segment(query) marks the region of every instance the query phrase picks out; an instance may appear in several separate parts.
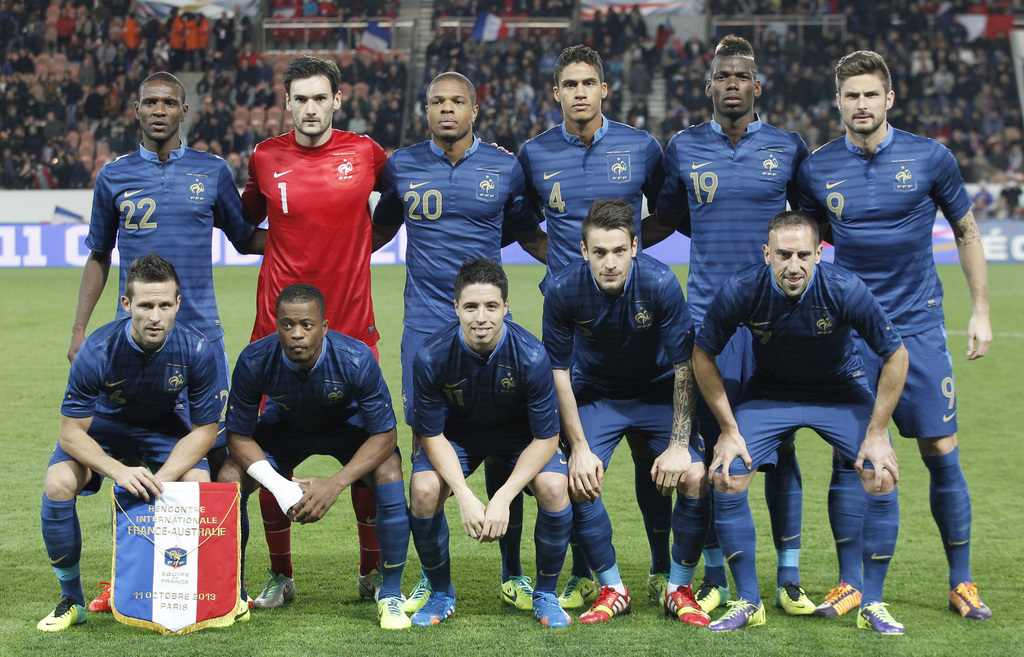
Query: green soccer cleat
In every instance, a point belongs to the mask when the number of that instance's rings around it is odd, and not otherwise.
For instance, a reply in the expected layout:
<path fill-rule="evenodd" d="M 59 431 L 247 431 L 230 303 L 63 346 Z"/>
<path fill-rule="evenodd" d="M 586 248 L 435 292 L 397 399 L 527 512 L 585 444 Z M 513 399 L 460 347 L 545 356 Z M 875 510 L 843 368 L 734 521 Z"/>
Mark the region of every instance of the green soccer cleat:
<path fill-rule="evenodd" d="M 597 586 L 592 579 L 583 577 L 571 576 L 566 583 L 562 595 L 558 598 L 560 606 L 564 609 L 576 609 L 591 605 L 596 600 L 599 591 Z"/>
<path fill-rule="evenodd" d="M 705 578 L 699 588 L 695 597 L 698 604 L 704 612 L 709 613 L 720 606 L 725 604 L 729 601 L 730 591 L 728 587 L 718 586 L 717 583 Z"/>
<path fill-rule="evenodd" d="M 791 581 L 786 581 L 782 586 L 778 587 L 776 594 L 775 601 L 776 606 L 782 609 L 789 615 L 810 615 L 814 613 L 815 609 L 814 605 L 808 597 L 804 589 Z"/>
<path fill-rule="evenodd" d="M 72 626 L 85 623 L 87 614 L 85 606 L 77 604 L 70 596 L 63 596 L 55 610 L 37 624 L 37 629 L 46 632 L 55 632 L 62 631 Z"/>
<path fill-rule="evenodd" d="M 728 602 L 729 610 L 720 618 L 708 626 L 711 631 L 730 631 L 737 630 L 743 627 L 752 627 L 766 624 L 766 617 L 763 604 L 756 605 L 743 599 Z"/>
<path fill-rule="evenodd" d="M 410 593 L 402 605 L 403 611 L 408 614 L 414 613 L 425 605 L 433 591 L 429 581 L 424 575 Z"/>
<path fill-rule="evenodd" d="M 403 600 L 397 596 L 389 596 L 382 599 L 377 602 L 377 612 L 381 628 L 394 630 L 399 629 L 406 629 L 411 627 L 411 621 L 403 609 Z"/>
<path fill-rule="evenodd" d="M 886 608 L 887 604 L 882 602 L 878 602 L 863 607 L 858 611 L 857 624 L 858 629 L 872 630 L 878 633 L 889 635 L 903 635 L 905 632 L 904 626 L 896 621 L 892 617 Z"/>
<path fill-rule="evenodd" d="M 650 573 L 647 580 L 648 588 L 648 596 L 651 601 L 660 604 L 665 600 L 665 594 L 668 584 L 668 573 Z"/>
<path fill-rule="evenodd" d="M 503 583 L 501 587 L 502 599 L 507 603 L 521 610 L 533 610 L 533 597 L 534 591 L 531 578 L 524 576 L 516 576 Z"/>

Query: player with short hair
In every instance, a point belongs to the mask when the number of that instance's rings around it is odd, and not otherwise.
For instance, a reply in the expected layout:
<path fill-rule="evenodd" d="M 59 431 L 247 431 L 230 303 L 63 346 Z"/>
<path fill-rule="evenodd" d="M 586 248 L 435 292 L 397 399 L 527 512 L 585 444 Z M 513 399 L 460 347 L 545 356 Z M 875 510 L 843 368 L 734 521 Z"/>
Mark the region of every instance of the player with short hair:
<path fill-rule="evenodd" d="M 247 496 L 258 484 L 267 489 L 290 519 L 304 524 L 318 521 L 327 513 L 343 490 L 359 479 L 374 488 L 377 505 L 377 530 L 384 558 L 382 569 L 383 580 L 377 605 L 381 628 L 404 629 L 411 625 L 401 606 L 401 580 L 408 544 L 409 529 L 395 418 L 391 398 L 375 356 L 363 342 L 328 329 L 324 296 L 314 285 L 296 284 L 287 287 L 277 296 L 277 333 L 258 340 L 244 348 L 234 368 L 227 421 L 230 456 L 221 471 L 220 481 L 242 482 L 243 546 L 248 537 Z M 290 479 L 283 476 L 316 453 L 335 457 L 344 467 L 330 478 L 311 477 Z M 285 598 L 294 596 L 294 588 L 283 591 Z M 259 409 L 265 396 L 267 401 L 262 414 Z"/>
<path fill-rule="evenodd" d="M 275 308 L 278 294 L 291 283 L 307 283 L 315 286 L 326 295 L 327 318 L 333 329 L 365 342 L 377 357 L 377 335 L 370 291 L 371 222 L 368 203 L 371 192 L 379 188 L 379 176 L 387 158 L 382 148 L 370 137 L 332 129 L 333 114 L 340 106 L 341 73 L 335 62 L 310 55 L 295 58 L 284 71 L 285 102 L 292 116 L 296 129 L 258 143 L 249 160 L 249 178 L 241 198 L 252 223 L 268 222 L 267 245 L 257 284 L 257 310 L 251 338 L 252 342 L 275 332 Z M 287 601 L 282 592 L 294 589 L 290 541 L 290 523 L 270 494 L 262 491 L 260 500 L 271 563 L 271 577 L 254 604 L 261 608 L 279 607 Z M 380 552 L 374 532 L 375 503 L 371 489 L 358 483 L 350 488 L 357 520 L 360 544 L 359 595 L 372 599 L 380 585 Z"/>
<path fill-rule="evenodd" d="M 602 102 L 608 92 L 601 57 L 595 50 L 581 44 L 563 49 L 555 64 L 553 95 L 562 108 L 563 123 L 524 143 L 518 156 L 527 179 L 528 196 L 543 215 L 548 236 L 547 274 L 542 290 L 562 269 L 580 262 L 579 240 L 583 221 L 595 200 L 623 198 L 630 204 L 634 214 L 636 235 L 640 234 L 642 205 L 645 198 L 653 209 L 664 178 L 664 157 L 660 144 L 648 133 L 624 124 L 608 120 L 602 113 Z M 661 495 L 649 477 L 655 456 L 644 451 L 645 441 L 628 437 L 633 458 L 637 501 L 643 515 L 652 557 L 648 584 L 651 597 L 657 601 L 663 597 L 671 562 L 669 540 L 672 509 L 671 500 Z M 589 567 L 574 541 L 572 575 L 567 582 L 561 600 L 566 608 L 582 607 L 593 602 L 598 592 Z"/>
<path fill-rule="evenodd" d="M 785 212 L 772 217 L 763 251 L 764 264 L 746 267 L 729 278 L 709 308 L 696 339 L 694 364 L 699 384 L 722 429 L 710 468 L 716 490 L 714 497 L 716 527 L 738 590 L 726 614 L 709 626 L 712 631 L 727 631 L 766 623 L 757 583 L 756 534 L 746 494 L 757 468 L 774 465 L 779 443 L 798 428 L 812 428 L 848 460 L 854 462 L 868 496 L 862 529 L 863 602 L 858 615 L 857 627 L 887 634 L 903 634 L 904 628 L 891 617 L 882 598 L 883 581 L 895 548 L 899 523 L 897 490 L 898 468 L 887 426 L 903 386 L 907 369 L 907 350 L 879 304 L 861 280 L 844 268 L 820 261 L 822 248 L 815 220 L 804 212 Z M 729 400 L 716 359 L 740 325 L 752 334 L 755 369 L 736 404 Z M 883 362 L 876 397 L 870 391 L 852 340 L 854 329 Z"/>
<path fill-rule="evenodd" d="M 83 270 L 68 358 L 73 361 L 85 336 L 86 328 L 108 278 L 112 252 L 116 245 L 120 259 L 119 295 L 124 296 L 128 264 L 154 250 L 175 265 L 184 293 L 178 319 L 202 332 L 218 355 L 217 366 L 222 406 L 226 404 L 229 379 L 229 367 L 214 290 L 211 259 L 213 228 L 220 228 L 240 253 L 262 253 L 266 233 L 247 223 L 230 168 L 221 157 L 183 146 L 179 130 L 188 113 L 184 86 L 177 77 L 164 71 L 149 75 L 140 85 L 135 110 L 143 135 L 139 149 L 104 166 L 98 174 L 94 190 L 91 219 L 85 243 L 90 252 Z M 89 611 L 110 612 L 110 584 L 101 581 L 102 593 L 89 604 Z M 221 425 L 210 464 L 215 473 L 224 457 L 225 436 Z M 122 318 L 128 315 L 120 303 L 115 317 Z"/>
<path fill-rule="evenodd" d="M 687 298 L 694 324 L 699 326 L 718 290 L 731 274 L 743 267 L 761 262 L 764 227 L 771 216 L 797 204 L 796 176 L 800 163 L 808 156 L 808 148 L 800 136 L 763 122 L 753 106 L 762 93 L 753 48 L 746 39 L 729 34 L 717 45 L 704 92 L 713 100 L 713 120 L 677 133 L 666 147 L 666 180 L 659 195 L 657 212 L 643 222 L 644 243 L 655 244 L 676 229 L 691 238 Z M 800 585 L 799 564 L 802 496 L 801 479 L 792 438 L 783 442 L 776 467 L 765 475 L 765 491 L 778 558 L 776 604 L 791 614 L 811 614 L 815 608 Z M 749 333 L 737 332 L 717 361 L 731 401 L 735 402 L 753 367 Z M 711 530 L 705 552 L 705 575 L 696 597 L 704 610 L 710 611 L 730 599 L 724 557 Z M 703 397 L 698 397 L 697 414 L 702 435 L 711 450 L 720 430 Z"/>
<path fill-rule="evenodd" d="M 407 423 L 415 427 L 412 387 L 413 360 L 425 338 L 450 323 L 454 277 L 465 258 L 488 257 L 500 263 L 502 231 L 512 234 L 531 255 L 544 262 L 547 240 L 526 197 L 524 172 L 516 158 L 492 145 L 483 143 L 475 138 L 472 127 L 478 112 L 475 85 L 457 71 L 439 74 L 427 87 L 425 112 L 432 139 L 394 152 L 382 172 L 382 193 L 373 215 L 374 250 L 390 242 L 404 222 L 407 236 L 403 331 L 401 347 L 403 404 Z M 532 581 L 524 575 L 519 558 L 522 524 L 522 495 L 513 499 L 508 533 L 500 539 L 502 558 L 502 599 L 521 609 L 532 609 Z M 484 463 L 488 494 L 492 495 L 503 485 L 511 471 L 492 463 Z M 427 601 L 429 581 L 424 577 L 405 603 L 410 613 Z"/>
<path fill-rule="evenodd" d="M 847 134 L 819 148 L 800 168 L 801 208 L 831 222 L 836 262 L 855 272 L 875 295 L 903 337 L 911 359 L 906 387 L 893 416 L 901 435 L 915 439 L 931 478 L 930 502 L 949 564 L 949 608 L 967 618 L 988 619 L 993 613 L 981 600 L 970 569 L 971 508 L 969 489 L 959 461 L 956 412 L 956 392 L 951 359 L 947 346 L 942 305 L 943 292 L 932 255 L 932 232 L 938 207 L 952 228 L 972 304 L 972 313 L 967 326 L 967 360 L 984 357 L 992 340 L 987 293 L 987 274 L 983 246 L 956 160 L 949 150 L 937 142 L 893 128 L 885 117 L 895 101 L 889 70 L 880 54 L 860 50 L 842 58 L 836 66 L 836 100 Z M 881 364 L 859 345 L 872 383 Z M 847 514 L 860 513 L 853 504 Z"/>
<path fill-rule="evenodd" d="M 422 446 L 416 450 L 410 488 L 410 523 L 415 544 L 432 591 L 425 605 L 411 616 L 413 625 L 432 625 L 444 621 L 456 611 L 448 548 L 449 532 L 443 505 L 451 493 L 455 495 L 466 534 L 482 543 L 497 540 L 508 530 L 510 502 L 528 486 L 539 503 L 535 534 L 537 576 L 532 598 L 534 615 L 546 627 L 565 627 L 572 619 L 559 605 L 555 588 L 568 544 L 572 512 L 569 501 L 566 463 L 558 447 L 558 408 L 548 355 L 540 341 L 523 328 L 504 318 L 508 312 L 508 281 L 499 263 L 487 257 L 465 261 L 454 280 L 454 300 L 458 321 L 434 333 L 422 343 L 414 361 L 415 429 L 422 437 Z M 466 478 L 489 455 L 511 464 L 511 475 L 485 506 L 466 485 Z"/>
<path fill-rule="evenodd" d="M 668 266 L 638 251 L 632 209 L 625 200 L 597 200 L 582 224 L 582 261 L 563 270 L 549 285 L 544 307 L 544 342 L 551 358 L 568 455 L 570 489 L 573 495 L 573 531 L 588 563 L 592 565 L 601 588 L 597 601 L 579 619 L 584 623 L 603 622 L 630 611 L 631 599 L 619 573 L 612 544 L 612 526 L 602 499 L 603 475 L 624 432 L 644 440 L 646 451 L 657 456 L 646 476 L 669 501 L 674 490 L 678 492 L 670 523 L 675 538 L 668 586 L 661 602 L 666 612 L 691 625 L 706 625 L 710 618 L 695 602 L 689 584 L 706 536 L 710 504 L 701 444 L 693 422 L 696 389 L 690 364 L 694 330 L 678 279 Z"/>
<path fill-rule="evenodd" d="M 36 625 L 42 631 L 60 631 L 87 621 L 80 572 L 82 540 L 76 508 L 77 496 L 97 493 L 104 476 L 141 499 L 160 496 L 165 481 L 211 481 L 205 456 L 214 444 L 222 408 L 215 351 L 198 331 L 175 319 L 180 308 L 179 280 L 172 263 L 151 252 L 125 267 L 122 307 L 127 316 L 102 326 L 82 342 L 73 361 L 61 410 L 60 436 L 46 471 L 41 513 L 42 532 L 46 550 L 61 587 L 62 597 L 54 611 Z M 187 411 L 176 408 L 183 395 L 187 402 Z M 243 603 L 239 615 L 249 614 Z M 126 465 L 120 459 L 141 465 Z"/>

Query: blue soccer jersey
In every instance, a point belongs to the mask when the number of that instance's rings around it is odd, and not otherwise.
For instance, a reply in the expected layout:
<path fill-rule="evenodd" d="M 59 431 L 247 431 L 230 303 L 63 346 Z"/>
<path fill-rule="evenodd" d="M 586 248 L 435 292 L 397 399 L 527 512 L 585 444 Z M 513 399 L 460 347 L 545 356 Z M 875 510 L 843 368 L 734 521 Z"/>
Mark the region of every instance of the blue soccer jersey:
<path fill-rule="evenodd" d="M 199 426 L 218 422 L 223 406 L 218 383 L 216 359 L 222 357 L 201 334 L 180 322 L 176 322 L 161 348 L 153 353 L 143 352 L 132 339 L 130 317 L 105 324 L 87 337 L 71 366 L 68 383 L 61 409 L 62 415 L 73 418 L 104 417 L 129 426 L 158 429 L 166 426 L 170 416 L 176 415 L 176 403 L 182 391 L 187 391 L 188 409 L 192 424 Z"/>
<path fill-rule="evenodd" d="M 247 436 L 253 435 L 257 424 L 262 396 L 268 397 L 263 420 L 273 418 L 278 430 L 314 440 L 327 436 L 347 436 L 353 433 L 377 434 L 389 431 L 397 425 L 389 391 L 375 357 L 368 346 L 356 339 L 329 329 L 324 337 L 322 354 L 311 372 L 302 372 L 286 358 L 276 333 L 251 343 L 242 350 L 233 372 L 226 422 L 228 431 Z"/>
<path fill-rule="evenodd" d="M 533 439 L 547 439 L 559 434 L 558 406 L 550 361 L 544 347 L 537 338 L 513 322 L 505 320 L 499 344 L 486 360 L 465 345 L 460 324 L 455 323 L 433 334 L 422 345 L 414 360 L 415 430 L 427 438 L 443 434 L 447 439 L 463 443 L 472 442 L 489 446 L 509 441 L 528 442 Z"/>
<path fill-rule="evenodd" d="M 735 273 L 725 284 L 714 300 L 697 334 L 696 345 L 709 354 L 718 355 L 741 324 L 752 334 L 755 369 L 744 393 L 744 398 L 765 398 L 786 401 L 809 401 L 835 399 L 862 385 L 863 366 L 853 347 L 851 329 L 856 330 L 876 353 L 884 357 L 896 351 L 902 343 L 900 335 L 892 326 L 878 302 L 857 275 L 839 266 L 823 262 L 817 265 L 805 291 L 799 299 L 791 300 L 775 283 L 770 266 L 754 265 Z"/>
<path fill-rule="evenodd" d="M 715 295 L 729 276 L 744 267 L 764 262 L 761 247 L 765 243 L 767 224 L 771 217 L 786 210 L 787 198 L 796 206 L 796 179 L 798 168 L 808 154 L 808 148 L 800 136 L 758 121 L 751 122 L 736 147 L 715 121 L 706 122 L 676 134 L 666 146 L 666 178 L 658 198 L 658 210 L 672 213 L 689 212 L 691 228 L 690 264 L 687 282 L 687 297 L 693 321 L 698 324 L 703 318 Z"/>
<path fill-rule="evenodd" d="M 649 208 L 653 208 L 664 179 L 664 156 L 660 145 L 649 133 L 603 118 L 603 125 L 596 133 L 591 147 L 587 149 L 578 137 L 568 134 L 564 124 L 552 128 L 523 144 L 519 156 L 527 181 L 530 202 L 543 211 L 548 236 L 547 271 L 552 276 L 581 259 L 582 223 L 595 200 L 621 198 L 632 204 L 635 220 L 635 232 L 639 237 L 643 197 L 647 198 Z"/>
<path fill-rule="evenodd" d="M 232 242 L 242 241 L 253 235 L 254 227 L 246 221 L 235 182 L 227 163 L 218 156 L 185 147 L 173 151 L 165 163 L 161 163 L 156 154 L 140 146 L 138 151 L 123 156 L 102 168 L 95 184 L 91 222 L 85 244 L 93 252 L 109 253 L 117 245 L 121 260 L 119 290 L 123 296 L 128 265 L 135 259 L 154 251 L 174 264 L 181 283 L 181 305 L 177 319 L 199 329 L 210 341 L 223 337 L 214 291 L 211 254 L 213 227 L 220 227 Z M 117 317 L 126 317 L 126 313 L 118 303 Z"/>
<path fill-rule="evenodd" d="M 395 152 L 388 160 L 382 172 L 382 193 L 373 215 L 374 224 L 399 225 L 404 221 L 407 229 L 405 305 L 404 326 L 429 334 L 450 323 L 453 316 L 454 280 L 461 263 L 468 258 L 489 257 L 501 263 L 501 238 L 503 226 L 512 231 L 529 231 L 537 225 L 536 216 L 526 199 L 524 174 L 516 158 L 491 145 L 475 141 L 463 158 L 453 165 L 443 151 L 430 140 Z"/>
<path fill-rule="evenodd" d="M 673 364 L 690 360 L 695 332 L 678 278 L 668 266 L 645 254 L 639 254 L 634 259 L 622 294 L 616 299 L 599 290 L 588 263 L 582 260 L 564 271 L 548 286 L 543 312 L 543 338 L 554 368 L 570 370 L 576 391 L 587 390 L 615 398 L 632 397 L 652 385 L 670 383 L 674 378 Z"/>
<path fill-rule="evenodd" d="M 965 216 L 972 207 L 955 159 L 947 148 L 932 140 L 916 136 L 889 126 L 888 133 L 872 157 L 867 157 L 845 137 L 835 139 L 819 149 L 804 162 L 799 173 L 801 208 L 831 222 L 835 248 L 835 261 L 853 271 L 867 284 L 900 332 L 910 336 L 938 326 L 943 322 L 942 303 L 943 289 L 934 265 L 932 249 L 932 232 L 938 206 L 948 220 L 955 221 Z"/>

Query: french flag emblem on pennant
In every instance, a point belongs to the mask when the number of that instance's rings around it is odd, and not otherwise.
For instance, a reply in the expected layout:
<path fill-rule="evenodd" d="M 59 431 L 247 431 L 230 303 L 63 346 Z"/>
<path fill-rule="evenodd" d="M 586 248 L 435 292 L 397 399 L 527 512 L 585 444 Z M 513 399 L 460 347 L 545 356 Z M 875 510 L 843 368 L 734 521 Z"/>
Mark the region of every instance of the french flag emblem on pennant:
<path fill-rule="evenodd" d="M 239 491 L 237 483 L 177 482 L 164 483 L 163 495 L 147 502 L 116 486 L 112 488 L 114 537 L 112 608 L 115 618 L 125 624 L 153 629 L 165 634 L 183 634 L 207 627 L 229 626 L 249 609 L 239 596 L 240 542 Z"/>

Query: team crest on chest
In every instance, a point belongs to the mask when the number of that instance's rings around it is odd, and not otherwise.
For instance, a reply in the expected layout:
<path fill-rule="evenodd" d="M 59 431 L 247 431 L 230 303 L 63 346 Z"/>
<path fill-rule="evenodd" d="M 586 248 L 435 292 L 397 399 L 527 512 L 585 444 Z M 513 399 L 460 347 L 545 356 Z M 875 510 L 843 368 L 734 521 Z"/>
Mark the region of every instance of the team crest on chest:
<path fill-rule="evenodd" d="M 208 176 L 201 174 L 187 173 L 188 191 L 188 198 L 191 202 L 198 203 L 204 202 L 206 198 L 206 184 L 208 180 Z"/>
<path fill-rule="evenodd" d="M 776 176 L 778 175 L 777 171 L 780 165 L 778 159 L 774 156 L 770 156 L 762 162 L 762 169 L 763 167 L 762 176 Z"/>
<path fill-rule="evenodd" d="M 629 153 L 611 153 L 607 155 L 608 169 L 608 181 L 616 183 L 623 183 L 631 181 L 631 161 Z"/>
<path fill-rule="evenodd" d="M 895 163 L 893 169 L 893 187 L 894 191 L 903 192 L 909 192 L 917 190 L 917 181 L 912 171 L 907 164 L 901 164 Z"/>
<path fill-rule="evenodd" d="M 501 393 L 510 394 L 517 392 L 518 380 L 517 372 L 510 368 L 504 367 L 499 384 L 499 389 Z"/>
<path fill-rule="evenodd" d="M 827 308 L 820 308 L 821 312 L 821 317 L 815 322 L 816 335 L 821 336 L 831 335 L 834 330 L 834 321 L 831 317 Z"/>
<path fill-rule="evenodd" d="M 329 404 L 337 404 L 343 402 L 346 396 L 346 385 L 340 382 L 330 381 L 325 381 L 326 395 L 326 399 Z"/>
<path fill-rule="evenodd" d="M 360 153 L 353 151 L 333 152 L 330 158 L 324 161 L 322 168 L 322 173 L 326 181 L 333 187 L 344 189 L 351 188 L 360 182 L 367 165 L 364 157 Z"/>
<path fill-rule="evenodd" d="M 652 326 L 652 314 L 645 302 L 636 302 L 632 318 L 632 324 L 635 331 L 646 331 Z"/>
<path fill-rule="evenodd" d="M 186 380 L 183 366 L 172 364 L 168 364 L 167 371 L 166 388 L 166 392 L 174 393 L 179 391 L 185 386 Z"/>
<path fill-rule="evenodd" d="M 495 171 L 485 170 L 477 170 L 478 178 L 476 185 L 476 198 L 479 200 L 489 201 L 498 197 L 499 173 Z"/>

